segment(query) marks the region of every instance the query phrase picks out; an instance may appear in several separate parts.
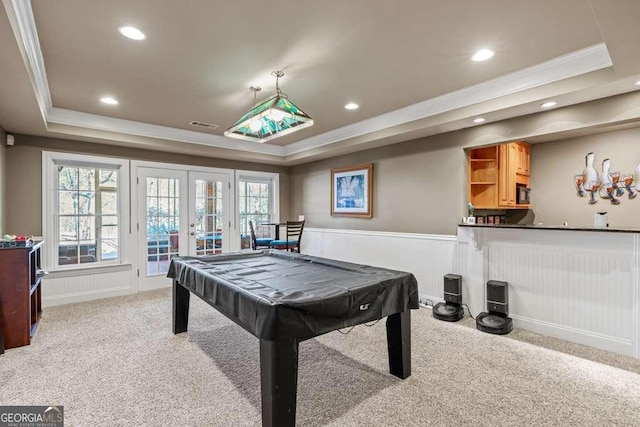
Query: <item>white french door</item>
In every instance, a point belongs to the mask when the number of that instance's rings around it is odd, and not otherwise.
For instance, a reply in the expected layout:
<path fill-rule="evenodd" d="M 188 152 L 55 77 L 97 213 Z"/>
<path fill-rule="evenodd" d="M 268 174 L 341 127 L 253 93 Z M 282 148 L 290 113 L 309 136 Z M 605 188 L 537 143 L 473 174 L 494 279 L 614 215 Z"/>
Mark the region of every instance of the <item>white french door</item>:
<path fill-rule="evenodd" d="M 189 172 L 189 255 L 204 255 L 215 254 L 229 251 L 231 247 L 230 240 L 231 217 L 230 212 L 230 188 L 229 175 L 218 173 L 196 172 Z"/>
<path fill-rule="evenodd" d="M 175 256 L 216 254 L 229 251 L 235 248 L 230 240 L 231 232 L 231 214 L 230 173 L 222 173 L 139 167 L 137 171 L 138 253 L 138 290 L 149 290 L 168 286 L 172 283 L 166 276 L 171 260 Z"/>

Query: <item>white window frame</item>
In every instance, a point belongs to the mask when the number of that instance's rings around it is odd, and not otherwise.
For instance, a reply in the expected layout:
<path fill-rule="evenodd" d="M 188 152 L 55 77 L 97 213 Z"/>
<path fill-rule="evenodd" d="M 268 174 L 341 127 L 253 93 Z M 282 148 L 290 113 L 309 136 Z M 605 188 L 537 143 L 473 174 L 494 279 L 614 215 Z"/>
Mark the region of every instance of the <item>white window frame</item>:
<path fill-rule="evenodd" d="M 131 265 L 130 250 L 130 188 L 129 161 L 125 159 L 66 153 L 43 151 L 42 156 L 42 224 L 44 244 L 43 264 L 48 271 L 69 271 L 98 269 L 102 271 L 110 267 L 118 269 L 126 265 Z M 118 169 L 118 216 L 119 232 L 118 237 L 119 251 L 117 260 L 101 261 L 83 264 L 57 265 L 57 246 L 58 226 L 56 221 L 58 208 L 57 203 L 58 197 L 57 180 L 58 168 L 60 164 L 82 167 L 92 167 Z"/>
<path fill-rule="evenodd" d="M 268 182 L 270 185 L 270 200 L 269 200 L 271 215 L 271 222 L 279 223 L 280 221 L 279 173 L 263 172 L 243 170 L 235 170 L 235 177 L 236 186 L 235 209 L 236 212 L 235 219 L 237 225 L 236 229 L 238 230 L 238 238 L 240 238 L 241 229 L 240 212 L 240 181 L 252 180 L 257 181 Z"/>

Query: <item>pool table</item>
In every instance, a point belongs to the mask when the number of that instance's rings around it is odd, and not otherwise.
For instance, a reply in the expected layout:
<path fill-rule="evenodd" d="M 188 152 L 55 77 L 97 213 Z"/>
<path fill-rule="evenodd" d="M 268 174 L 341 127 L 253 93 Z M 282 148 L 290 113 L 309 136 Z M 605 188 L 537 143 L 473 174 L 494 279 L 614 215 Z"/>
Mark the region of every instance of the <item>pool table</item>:
<path fill-rule="evenodd" d="M 198 257 L 177 257 L 172 259 L 168 275 L 173 281 L 173 334 L 187 332 L 190 293 L 194 294 L 259 339 L 263 426 L 295 426 L 299 342 L 336 330 L 378 320 L 387 317 L 386 325 L 390 373 L 402 379 L 411 375 L 411 347 L 410 310 L 419 308 L 416 277 L 409 273 L 274 250 L 266 250 Z"/>

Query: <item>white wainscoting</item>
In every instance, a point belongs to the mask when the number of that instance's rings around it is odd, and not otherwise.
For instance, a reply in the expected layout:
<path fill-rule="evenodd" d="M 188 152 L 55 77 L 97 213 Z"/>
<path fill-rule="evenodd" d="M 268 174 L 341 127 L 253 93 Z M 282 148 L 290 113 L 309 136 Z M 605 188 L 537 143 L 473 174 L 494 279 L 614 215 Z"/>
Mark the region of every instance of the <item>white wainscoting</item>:
<path fill-rule="evenodd" d="M 527 323 L 527 329 L 534 329 L 543 332 L 550 327 L 560 328 L 571 333 L 583 335 L 582 340 L 585 344 L 597 345 L 596 341 L 602 341 L 603 347 L 631 354 L 631 300 L 632 294 L 631 277 L 632 273 L 630 252 L 606 251 L 584 248 L 578 250 L 552 246 L 531 247 L 525 244 L 489 242 L 489 266 L 488 277 L 509 282 L 509 309 L 517 324 Z"/>
<path fill-rule="evenodd" d="M 443 275 L 453 273 L 463 275 L 463 301 L 468 304 L 474 315 L 485 310 L 485 285 L 487 280 L 503 280 L 509 282 L 509 311 L 516 327 L 640 358 L 640 233 L 588 232 L 553 230 L 536 230 L 460 227 L 456 236 L 308 228 L 304 230 L 302 253 L 411 272 L 417 277 L 421 300 L 443 301 Z M 129 294 L 136 292 L 132 266 L 123 266 L 116 269 L 48 276 L 43 282 L 43 305 L 50 306 Z"/>
<path fill-rule="evenodd" d="M 43 279 L 42 286 L 43 307 L 80 302 L 135 293 L 132 267 L 128 265 L 112 268 L 97 269 L 85 272 L 77 271 L 61 273 L 55 273 Z"/>
<path fill-rule="evenodd" d="M 482 286 L 483 302 L 486 280 L 501 280 L 509 283 L 509 313 L 517 327 L 583 344 L 638 357 L 637 344 L 639 340 L 637 315 L 638 261 L 637 233 L 627 233 L 592 231 L 458 227 L 459 240 L 468 242 L 469 264 L 478 267 L 468 271 L 468 280 L 475 286 Z"/>
<path fill-rule="evenodd" d="M 317 256 L 405 271 L 413 273 L 418 282 L 420 297 L 442 302 L 443 292 L 443 276 L 448 273 L 463 274 L 466 269 L 466 251 L 457 256 L 458 248 L 456 236 L 350 230 L 305 228 L 301 245 L 301 253 Z"/>
<path fill-rule="evenodd" d="M 455 273 L 463 276 L 463 301 L 468 304 L 474 315 L 486 310 L 485 293 L 487 280 L 501 280 L 509 282 L 509 311 L 516 327 L 640 358 L 640 234 L 630 233 L 459 227 L 457 236 L 451 236 L 310 228 L 304 230 L 302 253 L 412 272 L 418 280 L 421 299 L 430 299 L 435 302 L 442 301 L 444 274 Z"/>

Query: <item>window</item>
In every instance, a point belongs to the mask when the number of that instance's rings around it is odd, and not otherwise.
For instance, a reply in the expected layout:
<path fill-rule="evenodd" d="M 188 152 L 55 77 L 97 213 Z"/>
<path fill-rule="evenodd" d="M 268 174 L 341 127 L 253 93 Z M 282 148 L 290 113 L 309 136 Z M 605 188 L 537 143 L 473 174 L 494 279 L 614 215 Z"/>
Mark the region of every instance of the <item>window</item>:
<path fill-rule="evenodd" d="M 253 222 L 257 237 L 272 237 L 273 230 L 271 226 L 259 226 L 259 224 L 278 222 L 279 220 L 277 201 L 278 201 L 277 189 L 278 185 L 278 175 L 269 173 L 247 172 L 238 172 L 238 204 L 239 220 L 241 236 L 241 248 L 245 249 L 250 247 L 250 234 L 249 221 Z"/>
<path fill-rule="evenodd" d="M 44 189 L 49 188 L 43 199 L 44 233 L 49 268 L 53 267 L 72 268 L 123 263 L 124 226 L 128 227 L 128 220 L 123 207 L 128 204 L 128 162 L 117 159 L 108 159 L 85 156 L 44 152 Z"/>

